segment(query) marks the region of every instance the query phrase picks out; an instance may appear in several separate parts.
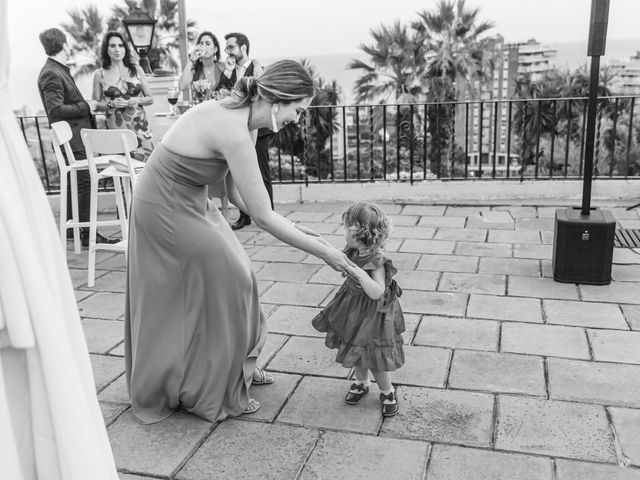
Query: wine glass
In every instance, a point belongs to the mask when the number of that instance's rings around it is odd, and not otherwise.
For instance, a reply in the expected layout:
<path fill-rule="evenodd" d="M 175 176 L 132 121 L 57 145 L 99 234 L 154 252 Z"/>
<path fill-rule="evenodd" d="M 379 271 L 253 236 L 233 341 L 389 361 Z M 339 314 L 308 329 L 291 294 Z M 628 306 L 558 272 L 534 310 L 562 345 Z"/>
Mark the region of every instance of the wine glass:
<path fill-rule="evenodd" d="M 168 101 L 170 104 L 170 115 L 173 116 L 177 115 L 176 107 L 175 106 L 177 103 L 179 95 L 179 91 L 178 87 L 174 86 L 173 86 L 168 89 L 167 94 Z"/>

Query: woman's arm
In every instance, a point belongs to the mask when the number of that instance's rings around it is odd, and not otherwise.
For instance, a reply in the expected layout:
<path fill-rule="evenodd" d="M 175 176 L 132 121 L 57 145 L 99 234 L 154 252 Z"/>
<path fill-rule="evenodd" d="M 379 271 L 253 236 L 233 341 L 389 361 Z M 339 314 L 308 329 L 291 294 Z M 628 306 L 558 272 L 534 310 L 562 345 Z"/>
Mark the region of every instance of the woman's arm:
<path fill-rule="evenodd" d="M 105 98 L 101 81 L 102 73 L 101 75 L 101 70 L 96 70 L 94 74 L 93 80 L 93 84 L 92 99 L 97 102 L 97 109 L 102 111 L 106 111 L 109 109 L 108 104 L 108 100 Z"/>
<path fill-rule="evenodd" d="M 292 223 L 282 216 L 271 210 L 269 198 L 259 170 L 255 149 L 249 133 L 246 129 L 246 117 L 238 115 L 237 111 L 232 113 L 234 120 L 217 118 L 218 123 L 225 125 L 224 132 L 217 136 L 219 149 L 226 159 L 235 184 L 248 212 L 258 226 L 264 229 L 283 242 L 321 258 L 333 268 L 342 272 L 350 262 L 344 254 L 338 250 L 324 244 L 314 237 L 303 233 L 294 227 Z"/>
<path fill-rule="evenodd" d="M 183 90 L 187 88 L 191 85 L 193 78 L 193 70 L 192 72 L 193 65 L 191 61 L 192 60 L 188 60 L 182 73 L 179 80 L 179 90 Z"/>
<path fill-rule="evenodd" d="M 141 88 L 143 96 L 136 97 L 138 101 L 138 105 L 144 106 L 153 104 L 154 101 L 144 72 L 140 66 L 136 66 L 137 74 L 141 84 Z"/>
<path fill-rule="evenodd" d="M 385 266 L 383 264 L 371 272 L 371 274 L 357 266 L 351 266 L 347 267 L 347 273 L 359 282 L 364 292 L 371 298 L 375 300 L 379 299 L 384 294 L 385 288 Z"/>

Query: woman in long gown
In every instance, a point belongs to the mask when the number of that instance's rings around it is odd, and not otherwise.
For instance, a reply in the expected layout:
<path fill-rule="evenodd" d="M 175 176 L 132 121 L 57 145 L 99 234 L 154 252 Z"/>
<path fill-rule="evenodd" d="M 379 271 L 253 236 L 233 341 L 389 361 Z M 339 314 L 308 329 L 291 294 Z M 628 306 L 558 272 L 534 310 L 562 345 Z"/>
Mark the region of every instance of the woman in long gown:
<path fill-rule="evenodd" d="M 286 123 L 297 122 L 302 111 L 307 108 L 314 93 L 313 81 L 299 63 L 286 60 L 272 64 L 261 76 L 242 78 L 228 97 L 220 101 L 204 102 L 182 115 L 165 135 L 149 159 L 135 189 L 130 221 L 125 339 L 126 374 L 134 415 L 145 424 L 163 420 L 180 408 L 213 422 L 257 410 L 259 404 L 247 394 L 252 382 L 267 383 L 273 378 L 255 366 L 266 337 L 265 319 L 259 304 L 258 286 L 248 256 L 217 208 L 207 201 L 206 186 L 229 174 L 230 200 L 241 209 L 250 213 L 256 224 L 284 242 L 319 257 L 335 269 L 344 272 L 349 261 L 343 253 L 323 242 L 309 232 L 299 230 L 289 221 L 272 210 L 259 170 L 254 146 L 256 129 L 263 127 L 279 130 Z"/>

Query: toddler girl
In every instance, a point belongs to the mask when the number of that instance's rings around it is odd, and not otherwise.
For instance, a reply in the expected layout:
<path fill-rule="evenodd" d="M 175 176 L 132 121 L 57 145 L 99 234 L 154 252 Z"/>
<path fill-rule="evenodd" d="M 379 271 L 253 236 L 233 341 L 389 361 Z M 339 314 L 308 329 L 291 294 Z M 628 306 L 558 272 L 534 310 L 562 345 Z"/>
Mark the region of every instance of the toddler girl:
<path fill-rule="evenodd" d="M 397 271 L 390 260 L 385 257 L 382 250 L 389 234 L 390 220 L 377 205 L 370 203 L 355 203 L 346 210 L 342 216 L 346 243 L 345 253 L 355 265 L 348 268 L 348 277 L 331 302 L 311 322 L 318 331 L 327 332 L 325 344 L 338 350 L 336 361 L 348 368 L 355 367 L 355 380 L 345 398 L 346 403 L 356 405 L 370 390 L 369 370 L 371 371 L 381 391 L 380 396 L 383 416 L 392 416 L 398 413 L 398 402 L 391 382 L 390 373 L 404 364 L 405 359 L 401 334 L 405 329 L 403 314 L 398 299 L 402 292 L 392 277 Z"/>

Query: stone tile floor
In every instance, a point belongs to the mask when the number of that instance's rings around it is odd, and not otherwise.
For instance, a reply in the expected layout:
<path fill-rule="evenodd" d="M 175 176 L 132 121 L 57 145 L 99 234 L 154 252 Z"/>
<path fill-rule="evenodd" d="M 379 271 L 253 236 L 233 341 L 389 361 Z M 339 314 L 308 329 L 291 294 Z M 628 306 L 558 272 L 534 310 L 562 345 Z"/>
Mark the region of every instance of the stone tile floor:
<path fill-rule="evenodd" d="M 69 251 L 68 263 L 94 368 L 97 392 L 122 480 L 157 478 L 186 480 L 237 479 L 306 480 L 310 479 L 545 480 L 640 480 L 640 255 L 616 247 L 610 286 L 596 286 L 556 283 L 552 278 L 553 219 L 555 206 L 466 206 L 388 204 L 384 206 L 397 227 L 387 250 L 399 269 L 397 279 L 405 291 L 401 301 L 407 318 L 406 347 L 407 364 L 394 375 L 400 402 L 399 416 L 382 420 L 376 390 L 355 407 L 343 403 L 350 372 L 333 362 L 335 352 L 325 349 L 321 335 L 312 328 L 309 321 L 333 295 L 342 278 L 315 258 L 284 245 L 252 225 L 236 233 L 254 262 L 270 333 L 259 363 L 276 374 L 275 385 L 254 387 L 252 393 L 263 405 L 257 414 L 214 424 L 181 412 L 156 425 L 142 426 L 132 417 L 124 379 L 123 329 L 125 266 L 123 254 L 98 253 L 96 288 L 86 287 L 86 252 L 78 256 Z M 277 211 L 322 233 L 332 244 L 343 247 L 340 217 L 346 203 L 278 204 Z M 640 228 L 639 210 L 611 209 L 621 228 Z"/>

